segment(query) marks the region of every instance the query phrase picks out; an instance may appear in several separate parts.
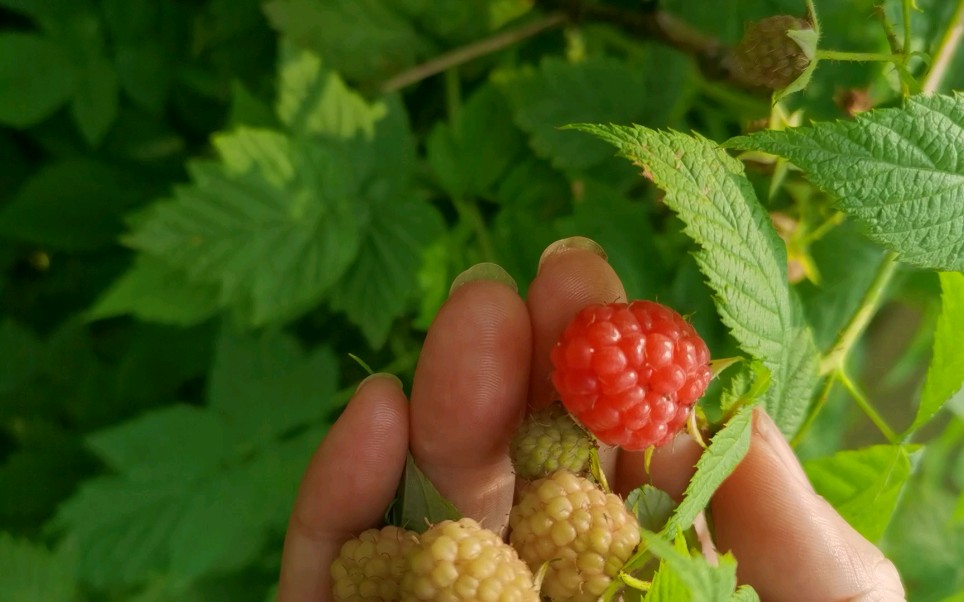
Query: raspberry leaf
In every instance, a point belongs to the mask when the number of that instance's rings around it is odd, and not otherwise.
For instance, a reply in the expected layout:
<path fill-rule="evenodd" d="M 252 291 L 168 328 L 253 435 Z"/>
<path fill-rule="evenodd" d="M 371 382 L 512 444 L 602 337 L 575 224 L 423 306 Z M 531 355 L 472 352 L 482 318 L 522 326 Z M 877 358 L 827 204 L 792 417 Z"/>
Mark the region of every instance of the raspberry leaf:
<path fill-rule="evenodd" d="M 926 376 L 916 417 L 907 433 L 912 433 L 931 419 L 949 399 L 961 390 L 964 383 L 964 354 L 960 353 L 960 336 L 964 329 L 964 274 L 957 272 L 947 272 L 939 274 L 942 290 L 942 310 L 937 322 L 933 347 L 933 357 Z"/>
<path fill-rule="evenodd" d="M 898 253 L 903 262 L 922 268 L 956 271 L 964 270 L 964 209 L 960 201 L 964 193 L 964 94 L 949 96 L 918 96 L 910 98 L 904 108 L 882 109 L 858 115 L 855 121 L 828 122 L 782 131 L 765 131 L 728 140 L 727 147 L 769 152 L 785 157 L 806 172 L 812 183 L 837 197 L 838 207 L 861 224 L 871 239 Z"/>
<path fill-rule="evenodd" d="M 396 497 L 386 515 L 387 522 L 408 530 L 423 533 L 432 525 L 447 520 L 459 520 L 462 516 L 452 503 L 445 499 L 424 473 L 418 468 L 413 456 L 409 453 Z"/>
<path fill-rule="evenodd" d="M 872 542 L 878 542 L 890 522 L 900 496 L 912 470 L 912 458 L 919 445 L 879 445 L 857 450 L 845 450 L 826 458 L 813 459 L 804 463 L 804 469 L 819 494 L 826 498 L 855 529 Z"/>
<path fill-rule="evenodd" d="M 78 585 L 76 575 L 76 566 L 78 551 L 74 545 L 63 545 L 60 550 L 52 552 L 41 545 L 24 540 L 18 540 L 8 534 L 0 532 L 0 598 L 16 602 L 42 601 L 51 602 L 69 602 L 76 600 Z"/>
<path fill-rule="evenodd" d="M 731 554 L 723 554 L 719 557 L 717 566 L 711 566 L 702 555 L 691 556 L 687 548 L 679 543 L 683 537 L 681 532 L 677 531 L 675 546 L 660 535 L 647 531 L 642 532 L 646 548 L 663 560 L 662 571 L 671 570 L 689 590 L 691 599 L 709 602 L 728 602 L 736 588 L 736 561 Z"/>
<path fill-rule="evenodd" d="M 763 397 L 768 412 L 786 434 L 792 434 L 801 423 L 816 377 L 818 353 L 798 299 L 787 283 L 785 249 L 745 175 L 741 164 L 705 138 L 673 132 L 660 132 L 637 126 L 577 125 L 573 128 L 591 133 L 616 146 L 621 154 L 642 168 L 644 176 L 666 191 L 665 203 L 677 212 L 686 225 L 685 230 L 701 247 L 695 254 L 696 260 L 716 294 L 715 302 L 722 319 L 743 349 L 761 362 L 770 371 L 773 384 Z"/>
<path fill-rule="evenodd" d="M 721 430 L 714 435 L 709 446 L 697 462 L 696 471 L 684 494 L 684 498 L 670 518 L 662 532 L 668 533 L 689 528 L 699 513 L 706 507 L 718 487 L 733 471 L 748 451 L 750 442 L 753 406 L 749 405 L 739 410 Z"/>
<path fill-rule="evenodd" d="M 650 531 L 657 532 L 661 531 L 665 526 L 677 505 L 675 501 L 664 491 L 649 484 L 645 484 L 631 492 L 627 497 L 625 503 L 627 508 L 634 513 L 640 526 Z"/>

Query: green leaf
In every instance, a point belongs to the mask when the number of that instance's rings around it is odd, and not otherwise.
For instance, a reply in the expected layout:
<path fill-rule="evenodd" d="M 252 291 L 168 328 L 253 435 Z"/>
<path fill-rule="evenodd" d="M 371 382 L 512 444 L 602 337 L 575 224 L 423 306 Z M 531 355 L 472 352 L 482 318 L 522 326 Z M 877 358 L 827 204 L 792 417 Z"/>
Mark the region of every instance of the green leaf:
<path fill-rule="evenodd" d="M 493 115 L 506 115 L 509 111 L 509 105 L 503 95 L 492 84 L 485 84 L 470 97 L 455 115 L 455 119 L 450 123 L 441 122 L 432 131 L 426 141 L 427 159 L 445 191 L 454 197 L 460 197 L 464 195 L 492 197 L 492 189 L 501 181 L 508 170 L 528 154 L 525 139 L 521 131 L 508 119 L 493 119 Z"/>
<path fill-rule="evenodd" d="M 113 65 L 104 57 L 94 57 L 89 60 L 78 75 L 78 84 L 73 97 L 71 108 L 75 121 L 85 138 L 91 146 L 98 146 L 117 117 L 119 88 L 118 77 Z"/>
<path fill-rule="evenodd" d="M 337 362 L 329 347 L 320 347 L 307 354 L 296 340 L 285 334 L 267 331 L 256 334 L 241 334 L 225 325 L 218 340 L 208 384 L 209 406 L 221 414 L 230 433 L 231 440 L 247 448 L 256 447 L 297 427 L 317 421 L 331 409 L 331 398 L 336 389 L 339 371 Z"/>
<path fill-rule="evenodd" d="M 639 122 L 666 126 L 665 108 L 672 105 L 676 98 L 661 97 L 672 88 L 672 83 L 664 83 L 662 87 L 651 80 L 640 66 L 609 58 L 592 58 L 574 64 L 555 58 L 543 60 L 537 70 L 527 69 L 516 72 L 502 72 L 494 75 L 494 80 L 510 100 L 516 123 L 530 135 L 530 143 L 537 154 L 550 160 L 555 167 L 563 169 L 584 169 L 600 163 L 610 157 L 610 152 L 603 143 L 589 141 L 559 128 L 577 122 Z"/>
<path fill-rule="evenodd" d="M 645 484 L 629 493 L 625 501 L 625 505 L 636 517 L 640 527 L 650 531 L 657 532 L 662 531 L 678 504 L 664 491 L 649 484 Z"/>
<path fill-rule="evenodd" d="M 68 546 L 57 552 L 51 552 L 42 546 L 23 540 L 18 540 L 6 533 L 0 532 L 0 598 L 7 602 L 70 602 L 77 599 L 76 560 L 76 550 Z"/>
<path fill-rule="evenodd" d="M 684 231 L 702 247 L 694 255 L 714 292 L 716 305 L 722 319 L 744 351 L 759 359 L 770 372 L 773 384 L 763 399 L 767 410 L 785 434 L 792 434 L 801 423 L 816 379 L 818 354 L 798 300 L 787 284 L 785 247 L 777 235 L 744 174 L 742 164 L 702 137 L 685 135 L 677 132 L 659 132 L 641 127 L 582 125 L 574 128 L 591 133 L 616 146 L 621 154 L 645 170 L 643 174 L 666 192 L 665 203 L 677 212 L 686 225 Z"/>
<path fill-rule="evenodd" d="M 157 258 L 149 255 L 139 255 L 131 268 L 110 285 L 86 313 L 86 319 L 91 321 L 128 314 L 133 315 L 144 321 L 183 326 L 199 324 L 213 316 L 218 310 L 218 288 L 212 284 L 192 282 L 183 270 L 173 268 Z"/>
<path fill-rule="evenodd" d="M 804 463 L 804 468 L 815 489 L 859 532 L 871 542 L 878 541 L 887 527 L 895 510 L 900 494 L 911 473 L 910 455 L 918 446 L 903 445 L 899 446 L 879 445 L 853 451 L 847 450 L 839 452 L 830 457 L 811 460 Z"/>
<path fill-rule="evenodd" d="M 122 231 L 121 214 L 132 206 L 145 200 L 154 192 L 150 183 L 142 182 L 138 173 L 96 160 L 80 157 L 49 163 L 25 182 L 11 200 L 0 207 L 0 233 L 9 237 L 67 250 L 87 250 L 114 244 Z"/>
<path fill-rule="evenodd" d="M 942 308 L 935 330 L 933 355 L 922 390 L 920 403 L 915 420 L 907 432 L 912 433 L 928 422 L 955 393 L 959 392 L 964 384 L 964 354 L 960 350 L 960 337 L 964 329 L 964 275 L 959 272 L 944 272 L 939 275 L 942 289 Z"/>
<path fill-rule="evenodd" d="M 883 109 L 861 114 L 853 121 L 817 123 L 810 127 L 779 131 L 767 131 L 735 138 L 727 142 L 729 147 L 759 150 L 784 156 L 805 171 L 814 184 L 836 196 L 839 208 L 858 221 L 872 239 L 899 254 L 902 261 L 923 268 L 957 271 L 964 269 L 964 209 L 959 201 L 964 193 L 964 94 L 951 96 L 919 96 L 910 98 L 904 108 Z"/>
<path fill-rule="evenodd" d="M 220 303 L 237 308 L 248 324 L 262 325 L 292 318 L 316 303 L 354 259 L 361 239 L 359 212 L 353 198 L 356 192 L 351 161 L 335 148 L 306 141 L 294 142 L 274 131 L 242 128 L 233 133 L 216 136 L 215 141 L 222 163 L 196 162 L 190 166 L 195 185 L 178 189 L 174 200 L 156 204 L 124 239 L 130 245 L 186 272 L 191 279 L 218 285 Z"/>
<path fill-rule="evenodd" d="M 696 471 L 684 493 L 684 498 L 664 528 L 662 533 L 671 533 L 689 528 L 697 516 L 709 503 L 712 496 L 725 479 L 732 473 L 749 449 L 752 430 L 752 416 L 753 406 L 745 406 L 734 415 L 721 430 L 714 435 L 707 450 L 703 453 L 696 465 Z"/>
<path fill-rule="evenodd" d="M 387 109 L 383 102 L 370 104 L 362 97 L 348 88 L 337 74 L 325 68 L 320 58 L 312 52 L 284 46 L 282 51 L 278 100 L 276 109 L 279 117 L 291 132 L 299 134 L 325 134 L 340 138 L 351 138 L 360 133 L 369 138 L 373 136 L 375 123 L 386 115 Z"/>
<path fill-rule="evenodd" d="M 420 533 L 424 532 L 430 525 L 447 520 L 457 520 L 461 518 L 459 511 L 441 495 L 425 474 L 418 467 L 410 452 L 407 457 L 405 468 L 396 498 L 389 510 L 388 517 L 391 524 Z"/>
<path fill-rule="evenodd" d="M 383 345 L 394 320 L 402 315 L 412 294 L 428 248 L 444 232 L 442 218 L 434 207 L 420 200 L 398 200 L 391 202 L 383 202 L 373 207 L 372 220 L 367 229 L 356 259 L 332 291 L 331 307 L 346 313 L 350 320 L 361 328 L 371 346 L 377 348 Z"/>
<path fill-rule="evenodd" d="M 263 9 L 273 27 L 296 44 L 313 50 L 327 61 L 332 68 L 353 80 L 383 78 L 401 71 L 413 65 L 418 54 L 424 45 L 411 23 L 395 11 L 394 3 L 381 0 L 329 0 L 323 3 L 310 0 L 273 0 L 264 4 Z"/>
<path fill-rule="evenodd" d="M 582 198 L 576 203 L 572 215 L 557 221 L 560 236 L 587 236 L 600 243 L 606 251 L 609 263 L 620 276 L 628 298 L 657 298 L 669 277 L 669 272 L 661 258 L 656 243 L 656 237 L 647 205 L 629 200 L 621 193 L 604 183 L 587 177 L 583 182 L 585 187 Z"/>
<path fill-rule="evenodd" d="M 24 128 L 36 125 L 51 115 L 65 103 L 74 92 L 77 76 L 67 54 L 52 40 L 32 34 L 5 32 L 0 34 L 0 93 L 0 123 L 17 128 Z"/>
<path fill-rule="evenodd" d="M 730 597 L 731 602 L 760 602 L 760 598 L 756 591 L 750 585 L 743 585 L 738 587 L 731 598 Z"/>
<path fill-rule="evenodd" d="M 0 363 L 0 396 L 9 393 L 30 380 L 42 365 L 43 344 L 33 332 L 9 318 L 0 321 L 0 356 L 4 361 Z"/>
<path fill-rule="evenodd" d="M 729 601 L 736 587 L 736 562 L 732 555 L 724 554 L 719 557 L 717 566 L 711 566 L 703 556 L 692 556 L 686 551 L 681 551 L 657 534 L 643 530 L 642 534 L 646 547 L 654 554 L 661 558 L 685 586 L 689 588 L 692 599 L 704 602 Z"/>
<path fill-rule="evenodd" d="M 112 428 L 95 433 L 88 438 L 88 446 L 114 470 L 133 481 L 166 483 L 172 485 L 188 482 L 218 466 L 227 456 L 225 427 L 219 417 L 207 410 L 185 405 L 172 405 L 146 414 Z M 172 433 L 176 433 L 176 440 L 171 439 Z"/>

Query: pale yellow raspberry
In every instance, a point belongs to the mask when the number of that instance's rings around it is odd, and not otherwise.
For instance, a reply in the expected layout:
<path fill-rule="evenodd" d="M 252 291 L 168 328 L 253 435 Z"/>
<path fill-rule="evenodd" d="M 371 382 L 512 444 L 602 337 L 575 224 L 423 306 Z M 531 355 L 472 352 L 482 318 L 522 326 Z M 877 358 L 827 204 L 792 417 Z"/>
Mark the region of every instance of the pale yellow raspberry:
<path fill-rule="evenodd" d="M 370 529 L 344 543 L 337 558 L 330 567 L 333 580 L 333 600 L 337 602 L 393 602 L 401 599 L 399 591 L 402 576 L 406 569 L 409 553 L 417 546 L 416 534 L 394 526 L 387 526 L 381 529 Z"/>
<path fill-rule="evenodd" d="M 401 598 L 403 602 L 425 601 L 429 600 L 447 602 L 469 601 L 484 602 L 539 602 L 539 596 L 533 581 L 533 574 L 512 548 L 493 532 L 483 529 L 475 520 L 464 518 L 458 521 L 444 521 L 433 526 L 421 535 L 418 547 L 411 554 L 407 571 L 402 579 Z"/>
<path fill-rule="evenodd" d="M 592 602 L 604 592 L 623 565 L 634 552 L 640 541 L 640 531 L 635 516 L 627 510 L 619 497 L 602 491 L 591 481 L 567 471 L 559 471 L 547 477 L 534 482 L 525 490 L 519 503 L 510 512 L 510 542 L 533 571 L 537 571 L 544 563 L 549 562 L 548 570 L 542 583 L 542 594 L 556 601 Z"/>

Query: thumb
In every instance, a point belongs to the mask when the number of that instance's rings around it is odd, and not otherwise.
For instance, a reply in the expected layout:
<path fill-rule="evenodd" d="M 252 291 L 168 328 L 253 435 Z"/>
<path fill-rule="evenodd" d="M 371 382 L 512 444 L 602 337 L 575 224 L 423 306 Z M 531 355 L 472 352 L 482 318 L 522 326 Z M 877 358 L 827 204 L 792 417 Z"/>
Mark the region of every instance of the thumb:
<path fill-rule="evenodd" d="M 732 551 L 738 562 L 739 581 L 752 585 L 765 602 L 789 600 L 875 602 L 903 601 L 905 596 L 896 568 L 876 547 L 857 532 L 813 489 L 794 453 L 773 421 L 761 408 L 755 411 L 750 449 L 740 465 L 718 490 L 712 502 L 716 544 L 720 550 Z"/>

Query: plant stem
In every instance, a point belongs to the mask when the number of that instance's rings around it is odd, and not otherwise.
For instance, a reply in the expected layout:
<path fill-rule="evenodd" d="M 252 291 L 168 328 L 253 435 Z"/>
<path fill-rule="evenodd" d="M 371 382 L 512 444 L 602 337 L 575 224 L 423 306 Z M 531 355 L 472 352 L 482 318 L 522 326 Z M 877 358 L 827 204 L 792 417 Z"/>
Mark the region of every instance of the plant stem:
<path fill-rule="evenodd" d="M 854 61 L 855 62 L 900 62 L 903 58 L 900 54 L 853 52 L 818 49 L 816 53 L 816 58 L 823 60 Z"/>
<path fill-rule="evenodd" d="M 841 369 L 836 372 L 835 377 L 841 382 L 851 395 L 857 404 L 887 439 L 891 444 L 896 445 L 899 441 L 897 435 L 890 427 L 869 401 L 859 388 L 849 377 L 845 371 Z"/>
<path fill-rule="evenodd" d="M 451 200 L 461 220 L 471 228 L 479 242 L 483 256 L 483 261 L 497 262 L 497 256 L 495 251 L 495 247 L 492 241 L 483 217 L 475 201 L 453 197 Z"/>
<path fill-rule="evenodd" d="M 875 313 L 886 289 L 894 274 L 897 265 L 895 252 L 888 252 L 879 266 L 876 274 L 862 300 L 858 309 L 840 335 L 834 345 L 824 356 L 820 363 L 820 374 L 825 375 L 830 374 L 842 367 L 849 352 Z"/>
<path fill-rule="evenodd" d="M 953 59 L 964 32 L 964 0 L 958 0 L 956 9 L 934 55 L 933 61 L 922 86 L 924 93 L 932 93 L 937 91 L 940 87 L 947 70 Z"/>
<path fill-rule="evenodd" d="M 795 448 L 805 437 L 816 420 L 819 414 L 826 405 L 828 399 L 836 380 L 835 375 L 830 375 L 825 379 L 823 387 L 800 428 L 799 428 L 789 444 Z"/>
<path fill-rule="evenodd" d="M 380 90 L 385 93 L 393 92 L 480 57 L 496 52 L 551 28 L 559 26 L 567 20 L 566 15 L 559 13 L 552 13 L 519 28 L 500 33 L 456 49 L 416 66 L 393 77 L 383 83 Z"/>

